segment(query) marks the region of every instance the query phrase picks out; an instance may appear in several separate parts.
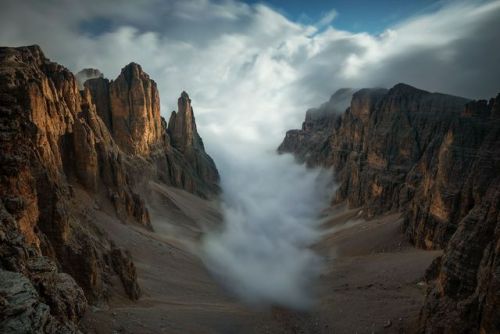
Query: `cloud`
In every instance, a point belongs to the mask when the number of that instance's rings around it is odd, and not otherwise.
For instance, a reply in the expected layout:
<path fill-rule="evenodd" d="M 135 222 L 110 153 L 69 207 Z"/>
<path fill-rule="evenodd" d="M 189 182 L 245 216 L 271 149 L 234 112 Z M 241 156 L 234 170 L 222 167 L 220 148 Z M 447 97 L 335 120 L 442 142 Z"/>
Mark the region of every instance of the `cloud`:
<path fill-rule="evenodd" d="M 210 148 L 230 138 L 268 147 L 276 146 L 286 129 L 298 125 L 306 109 L 321 104 L 337 89 L 343 87 L 391 86 L 399 82 L 406 82 L 426 89 L 477 98 L 487 98 L 497 93 L 500 68 L 496 63 L 500 55 L 500 49 L 492 47 L 500 42 L 500 1 L 447 3 L 433 12 L 416 16 L 391 27 L 382 34 L 352 33 L 334 28 L 335 10 L 328 12 L 314 26 L 293 22 L 271 8 L 261 4 L 250 5 L 230 0 L 161 1 L 157 0 L 131 1 L 22 1 L 7 0 L 0 16 L 0 44 L 16 45 L 34 43 L 41 44 L 48 56 L 76 71 L 85 67 L 98 67 L 107 77 L 114 78 L 122 66 L 131 61 L 139 62 L 159 84 L 163 114 L 167 116 L 174 107 L 177 96 L 184 88 L 192 97 L 201 132 Z"/>
<path fill-rule="evenodd" d="M 311 279 L 305 268 L 315 272 L 317 258 L 307 250 L 307 244 L 315 238 L 313 213 L 301 211 L 290 203 L 314 205 L 323 202 L 315 184 L 317 175 L 292 164 L 289 158 L 272 156 L 287 129 L 299 126 L 307 109 L 321 105 L 340 87 L 389 87 L 401 81 L 424 89 L 476 98 L 487 98 L 499 93 L 500 25 L 500 1 L 444 2 L 432 12 L 417 15 L 390 27 L 382 34 L 356 33 L 335 29 L 335 11 L 328 12 L 318 22 L 309 25 L 291 21 L 275 10 L 263 4 L 248 4 L 233 0 L 174 0 L 72 1 L 4 0 L 0 17 L 0 45 L 40 44 L 47 56 L 77 72 L 83 68 L 96 67 L 109 78 L 115 78 L 122 67 L 132 61 L 139 62 L 158 84 L 162 105 L 162 115 L 168 116 L 182 90 L 188 91 L 192 99 L 198 127 L 209 152 L 214 157 L 221 172 L 227 200 L 225 210 L 227 230 L 207 241 L 208 252 L 214 256 L 206 260 L 217 272 L 226 270 L 232 274 L 221 278 L 240 295 L 248 299 L 245 292 L 254 291 L 260 301 L 299 304 L 307 304 L 308 294 L 290 293 Z M 273 271 L 272 261 L 259 261 L 252 243 L 269 254 L 264 257 L 283 262 L 285 275 Z M 238 265 L 240 253 L 254 271 L 250 273 Z M 269 284 L 261 281 L 263 271 L 270 271 Z M 260 236 L 255 229 L 260 229 L 266 233 Z"/>
<path fill-rule="evenodd" d="M 224 218 L 227 224 L 224 229 L 205 235 L 201 254 L 204 261 L 218 279 L 239 297 L 253 306 L 279 305 L 302 309 L 310 307 L 314 301 L 314 286 L 313 281 L 321 271 L 321 258 L 308 248 L 319 238 L 318 225 L 318 213 L 328 205 L 328 196 L 331 192 L 331 172 L 319 170 L 307 170 L 305 166 L 294 164 L 292 155 L 279 156 L 270 151 L 253 154 L 248 158 L 232 161 L 230 166 L 225 166 L 226 174 L 222 184 L 225 191 L 223 197 Z"/>
<path fill-rule="evenodd" d="M 320 28 L 330 25 L 335 18 L 336 18 L 338 14 L 336 10 L 334 9 L 331 10 L 324 14 L 316 25 L 316 26 Z"/>

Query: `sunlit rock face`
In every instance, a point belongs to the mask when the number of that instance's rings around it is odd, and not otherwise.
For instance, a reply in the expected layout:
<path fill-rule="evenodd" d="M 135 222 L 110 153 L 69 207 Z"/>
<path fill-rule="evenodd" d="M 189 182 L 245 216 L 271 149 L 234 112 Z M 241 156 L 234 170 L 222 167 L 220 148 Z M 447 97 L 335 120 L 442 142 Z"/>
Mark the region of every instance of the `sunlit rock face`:
<path fill-rule="evenodd" d="M 102 204 L 123 223 L 134 224 L 151 230 L 149 214 L 141 193 L 141 185 L 151 179 L 180 187 L 206 197 L 215 195 L 218 191 L 218 174 L 214 163 L 204 150 L 192 116 L 192 125 L 199 144 L 187 146 L 182 151 L 171 145 L 166 122 L 160 115 L 158 94 L 155 83 L 134 63 L 126 66 L 116 80 L 110 82 L 97 71 L 84 70 L 79 76 L 80 84 L 70 71 L 46 58 L 38 46 L 0 49 L 0 184 L 0 258 L 1 294 L 10 304 L 1 304 L 0 332 L 7 332 L 20 323 L 48 333 L 74 332 L 88 304 L 105 303 L 112 293 L 111 280 L 122 283 L 124 293 L 133 301 L 141 296 L 135 267 L 129 252 L 117 247 L 85 213 Z M 11 309 L 17 302 L 19 288 L 24 291 L 27 303 L 22 305 L 23 314 Z"/>
<path fill-rule="evenodd" d="M 420 325 L 422 331 L 433 331 L 439 328 L 446 332 L 469 332 L 479 327 L 485 333 L 499 330 L 500 320 L 493 310 L 499 310 L 500 300 L 496 292 L 500 283 L 497 274 L 500 269 L 500 262 L 495 260 L 500 250 L 499 196 L 500 190 L 500 119 L 499 114 L 500 96 L 489 101 L 471 101 L 458 97 L 424 91 L 404 84 L 399 84 L 390 89 L 362 89 L 354 94 L 349 108 L 343 113 L 335 116 L 325 134 L 321 121 L 311 122 L 308 116 L 301 130 L 289 130 L 278 151 L 293 153 L 298 159 L 314 166 L 333 166 L 339 186 L 335 194 L 335 202 L 346 201 L 350 207 L 362 207 L 367 217 L 391 211 L 402 211 L 405 218 L 403 229 L 415 246 L 431 249 L 445 248 L 444 256 L 434 264 L 429 277 L 431 288 L 421 314 Z"/>
<path fill-rule="evenodd" d="M 83 81 L 83 86 L 89 90 L 96 107 L 97 112 L 108 128 L 116 143 L 124 153 L 146 155 L 150 153 L 154 145 L 162 141 L 163 133 L 161 125 L 160 106 L 159 96 L 156 84 L 142 69 L 140 65 L 133 62 L 123 68 L 119 76 L 113 81 L 104 78 L 101 73 L 98 77 L 87 74 L 88 79 Z"/>
<path fill-rule="evenodd" d="M 120 152 L 103 123 L 96 113 L 87 91 L 80 92 L 74 75 L 65 68 L 46 59 L 38 46 L 15 48 L 0 48 L 1 147 L 0 180 L 0 215 L 1 223 L 0 264 L 1 270 L 20 273 L 38 289 L 38 293 L 30 293 L 34 316 L 58 320 L 50 330 L 57 333 L 64 328 L 73 328 L 89 302 L 94 303 L 107 298 L 109 288 L 106 278 L 116 275 L 111 262 L 113 247 L 105 235 L 96 232 L 95 228 L 86 222 L 74 205 L 74 189 L 79 189 L 109 199 L 120 219 L 149 226 L 149 217 L 142 201 L 135 193 L 127 180 L 125 167 L 120 156 Z M 45 302 L 51 304 L 50 315 L 40 311 Z M 2 325 L 15 323 L 17 314 L 12 314 Z M 129 258 L 122 256 L 114 261 L 127 263 Z M 132 284 L 138 284 L 131 273 Z"/>
<path fill-rule="evenodd" d="M 110 83 L 109 90 L 111 114 L 111 131 L 116 142 L 124 152 L 128 153 L 144 155 L 150 153 L 152 146 L 162 140 L 162 132 L 160 114 L 160 106 L 158 90 L 154 81 L 150 79 L 148 75 L 143 72 L 141 66 L 135 63 L 131 63 L 124 67 L 118 77 Z"/>
<path fill-rule="evenodd" d="M 142 69 L 140 65 L 131 63 L 123 68 L 117 79 L 113 81 L 103 78 L 95 78 L 88 80 L 84 83 L 85 88 L 89 91 L 94 102 L 97 113 L 106 125 L 114 140 L 123 152 L 134 162 L 130 164 L 130 171 L 136 184 L 146 183 L 150 178 L 158 178 L 168 184 L 179 187 L 203 197 L 211 197 L 219 192 L 219 175 L 214 162 L 206 152 L 202 140 L 197 131 L 196 124 L 190 98 L 184 91 L 179 98 L 178 111 L 172 113 L 168 124 L 160 115 L 160 102 L 156 84 Z M 144 163 L 144 158 L 149 159 L 151 163 Z"/>

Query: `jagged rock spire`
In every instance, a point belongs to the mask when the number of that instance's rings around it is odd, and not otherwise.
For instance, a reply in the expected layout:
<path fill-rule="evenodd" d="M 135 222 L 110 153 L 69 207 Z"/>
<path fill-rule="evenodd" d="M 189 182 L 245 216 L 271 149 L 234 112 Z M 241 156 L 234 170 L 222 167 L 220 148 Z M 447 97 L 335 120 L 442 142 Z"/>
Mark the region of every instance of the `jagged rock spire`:
<path fill-rule="evenodd" d="M 197 130 L 192 106 L 191 105 L 191 100 L 187 92 L 183 91 L 178 100 L 178 112 L 173 111 L 168 124 L 168 131 L 170 135 L 172 144 L 173 146 L 182 151 L 191 150 L 189 149 L 198 148 L 203 149 L 203 144 Z"/>

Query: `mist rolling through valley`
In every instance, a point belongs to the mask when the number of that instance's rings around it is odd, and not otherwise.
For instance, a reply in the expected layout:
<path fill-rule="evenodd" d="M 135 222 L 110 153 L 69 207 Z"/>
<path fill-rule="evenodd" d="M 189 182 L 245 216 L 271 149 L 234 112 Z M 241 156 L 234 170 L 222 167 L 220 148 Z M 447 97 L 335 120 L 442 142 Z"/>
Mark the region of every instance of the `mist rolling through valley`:
<path fill-rule="evenodd" d="M 202 248 L 202 256 L 207 266 L 221 282 L 225 286 L 247 303 L 256 306 L 266 306 L 279 305 L 302 309 L 306 308 L 312 304 L 314 299 L 314 280 L 321 271 L 321 259 L 309 247 L 319 238 L 318 224 L 319 212 L 328 206 L 332 185 L 332 172 L 327 170 L 311 170 L 294 162 L 292 155 L 279 155 L 275 152 L 269 151 L 239 157 L 224 165 L 221 184 L 223 191 L 222 198 L 223 220 L 224 225 L 221 230 L 214 231 L 205 236 Z"/>

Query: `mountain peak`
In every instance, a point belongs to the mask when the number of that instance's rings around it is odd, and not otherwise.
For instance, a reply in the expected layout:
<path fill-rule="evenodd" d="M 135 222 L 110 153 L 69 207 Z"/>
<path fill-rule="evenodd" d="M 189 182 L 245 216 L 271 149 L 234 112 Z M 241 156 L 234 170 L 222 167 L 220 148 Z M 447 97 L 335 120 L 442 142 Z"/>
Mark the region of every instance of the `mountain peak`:
<path fill-rule="evenodd" d="M 389 90 L 389 94 L 399 94 L 397 95 L 413 93 L 425 94 L 429 94 L 429 92 L 404 83 L 398 83 Z"/>
<path fill-rule="evenodd" d="M 137 69 L 142 72 L 142 68 L 141 65 L 135 62 L 131 62 L 122 68 L 122 72 L 133 69 Z"/>
<path fill-rule="evenodd" d="M 171 137 L 173 146 L 182 151 L 189 150 L 194 147 L 201 147 L 203 146 L 197 131 L 191 100 L 187 92 L 183 91 L 178 100 L 178 108 L 177 112 L 172 112 L 168 125 L 168 130 Z"/>
<path fill-rule="evenodd" d="M 144 72 L 140 64 L 134 62 L 130 62 L 130 63 L 122 68 L 119 77 L 124 77 L 126 81 L 127 81 L 130 85 L 133 78 L 137 78 L 141 80 L 145 80 L 154 82 L 155 81 L 151 80 L 148 74 Z"/>
<path fill-rule="evenodd" d="M 190 101 L 190 99 L 188 93 L 186 91 L 182 91 L 181 96 L 180 94 L 180 98 L 185 99 Z"/>

